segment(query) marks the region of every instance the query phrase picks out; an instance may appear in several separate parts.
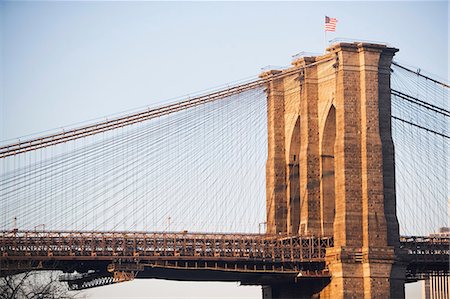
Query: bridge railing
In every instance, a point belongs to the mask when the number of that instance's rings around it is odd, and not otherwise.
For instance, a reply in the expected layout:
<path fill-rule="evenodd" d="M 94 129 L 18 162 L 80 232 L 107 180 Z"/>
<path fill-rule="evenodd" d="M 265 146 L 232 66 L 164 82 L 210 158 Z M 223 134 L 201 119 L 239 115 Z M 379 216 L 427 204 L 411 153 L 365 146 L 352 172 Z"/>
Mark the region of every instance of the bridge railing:
<path fill-rule="evenodd" d="M 290 261 L 294 262 L 309 261 L 323 261 L 327 247 L 333 247 L 333 239 L 329 237 L 284 237 L 255 234 L 207 234 L 182 232 L 178 233 L 137 233 L 87 232 L 44 232 L 18 231 L 16 232 L 2 232 L 0 238 L 0 249 L 1 257 L 5 259 L 31 259 L 35 260 L 57 258 L 102 259 L 128 258 L 148 260 L 173 259 L 211 260 L 215 259 L 228 260 L 255 260 L 279 262 Z"/>
<path fill-rule="evenodd" d="M 218 260 L 245 260 L 283 262 L 324 261 L 326 248 L 333 247 L 333 237 L 316 237 L 282 236 L 259 234 L 221 234 L 174 232 L 161 233 L 135 232 L 61 232 L 5 231 L 0 233 L 0 259 L 40 260 L 51 259 L 96 259 L 111 260 L 119 258 L 129 258 L 147 260 Z M 401 237 L 400 246 L 406 256 L 401 258 L 407 259 L 409 263 L 439 263 L 448 262 L 450 251 L 450 238 L 436 237 L 412 237 Z"/>
<path fill-rule="evenodd" d="M 411 236 L 407 237 L 400 237 L 400 247 L 407 252 L 410 261 L 425 262 L 431 263 L 432 262 L 448 261 L 450 253 L 450 237 L 426 237 Z"/>

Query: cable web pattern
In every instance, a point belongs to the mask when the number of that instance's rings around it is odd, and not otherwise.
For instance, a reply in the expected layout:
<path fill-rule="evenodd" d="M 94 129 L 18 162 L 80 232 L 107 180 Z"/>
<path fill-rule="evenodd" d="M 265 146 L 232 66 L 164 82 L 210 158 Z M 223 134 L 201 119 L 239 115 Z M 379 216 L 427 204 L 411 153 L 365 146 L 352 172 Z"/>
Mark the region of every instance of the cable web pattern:
<path fill-rule="evenodd" d="M 426 235 L 437 232 L 440 227 L 449 226 L 449 204 L 450 192 L 449 183 L 450 127 L 450 107 L 449 90 L 446 86 L 404 69 L 400 66 L 394 65 L 391 78 L 392 96 L 392 128 L 395 151 L 396 179 L 397 212 L 400 225 L 400 232 L 404 235 Z"/>
<path fill-rule="evenodd" d="M 265 166 L 267 155 L 267 117 L 266 96 L 260 79 L 233 88 L 233 95 L 224 96 L 220 91 L 215 93 L 217 98 L 209 99 L 210 95 L 204 96 L 206 102 L 184 102 L 184 106 L 176 103 L 155 112 L 143 113 L 147 120 L 122 126 L 116 122 L 114 129 L 94 133 L 75 140 L 46 140 L 57 144 L 40 148 L 40 139 L 34 139 L 34 149 L 0 159 L 0 229 L 107 231 L 167 231 L 257 233 L 265 221 Z M 414 72 L 394 63 L 392 67 L 392 131 L 395 149 L 397 212 L 402 235 L 427 235 L 448 224 L 450 189 L 449 183 L 450 127 L 450 104 L 448 86 Z M 15 149 L 25 149 L 27 144 L 12 144 Z"/>
<path fill-rule="evenodd" d="M 0 229 L 7 230 L 14 228 L 33 230 L 164 231 L 258 232 L 259 223 L 265 220 L 265 165 L 267 154 L 266 96 L 262 88 L 255 88 L 238 94 L 132 125 L 80 139 L 6 158 L 0 160 L 2 173 L 0 184 Z"/>

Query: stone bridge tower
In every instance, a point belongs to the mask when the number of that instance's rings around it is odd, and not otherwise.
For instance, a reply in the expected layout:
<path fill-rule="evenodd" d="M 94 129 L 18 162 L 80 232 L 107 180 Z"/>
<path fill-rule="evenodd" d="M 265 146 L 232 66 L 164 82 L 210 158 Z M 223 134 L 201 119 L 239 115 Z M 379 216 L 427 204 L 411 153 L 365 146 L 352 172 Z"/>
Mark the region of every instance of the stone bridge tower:
<path fill-rule="evenodd" d="M 269 80 L 267 89 L 268 99 L 268 157 L 266 169 L 267 217 L 267 234 L 334 236 L 334 247 L 327 250 L 326 262 L 332 278 L 316 296 L 324 298 L 404 298 L 404 285 L 402 267 L 396 264 L 396 252 L 399 240 L 399 229 L 396 213 L 394 153 L 391 131 L 390 69 L 392 57 L 399 50 L 382 45 L 363 43 L 340 43 L 329 47 L 326 55 L 315 57 L 303 57 L 293 61 L 293 67 L 282 71 L 270 71 L 260 75 Z M 288 297 L 297 297 L 294 290 Z"/>

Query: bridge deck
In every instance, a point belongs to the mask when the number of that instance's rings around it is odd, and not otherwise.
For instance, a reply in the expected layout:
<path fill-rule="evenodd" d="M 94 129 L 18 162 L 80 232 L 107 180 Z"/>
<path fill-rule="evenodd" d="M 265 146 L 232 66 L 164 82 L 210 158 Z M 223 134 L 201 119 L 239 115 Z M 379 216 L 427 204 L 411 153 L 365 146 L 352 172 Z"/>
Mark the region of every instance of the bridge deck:
<path fill-rule="evenodd" d="M 244 260 L 249 259 L 265 261 L 322 261 L 325 255 L 326 248 L 333 246 L 333 239 L 329 237 L 281 237 L 256 234 L 222 234 L 175 232 L 166 233 L 112 232 L 41 232 L 20 231 L 16 232 L 2 232 L 0 238 L 0 251 L 3 258 L 26 258 L 40 259 L 57 258 L 108 260 L 123 257 L 131 257 L 135 259 L 150 259 L 155 260 L 179 258 L 197 260 L 219 259 L 224 260 Z"/>
<path fill-rule="evenodd" d="M 92 269 L 102 273 L 131 272 L 139 273 L 138 277 L 155 277 L 184 280 L 237 280 L 258 283 L 262 277 L 275 277 L 288 276 L 294 279 L 300 272 L 302 277 L 316 278 L 327 277 L 325 261 L 326 248 L 333 247 L 333 237 L 318 237 L 280 236 L 260 234 L 231 234 L 172 232 L 163 233 L 135 232 L 65 232 L 7 231 L 0 233 L 0 269 L 2 274 L 15 273 L 32 269 L 58 269 L 67 272 L 87 272 Z M 449 238 L 417 237 L 401 237 L 399 259 L 408 265 L 408 276 L 412 279 L 430 271 L 449 271 Z M 194 269 L 196 274 L 191 274 Z"/>

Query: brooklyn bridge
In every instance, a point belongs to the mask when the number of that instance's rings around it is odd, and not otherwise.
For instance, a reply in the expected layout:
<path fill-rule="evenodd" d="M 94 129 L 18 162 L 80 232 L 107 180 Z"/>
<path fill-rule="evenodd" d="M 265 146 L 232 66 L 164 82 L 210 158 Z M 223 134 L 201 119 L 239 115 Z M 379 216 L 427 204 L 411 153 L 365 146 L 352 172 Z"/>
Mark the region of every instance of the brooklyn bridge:
<path fill-rule="evenodd" d="M 382 44 L 341 42 L 330 46 L 325 55 L 296 57 L 289 68 L 264 70 L 258 77 L 177 101 L 77 127 L 0 145 L 1 176 L 0 181 L 0 275 L 10 275 L 31 270 L 63 270 L 60 279 L 74 289 L 89 288 L 141 278 L 156 278 L 197 281 L 238 281 L 242 284 L 262 286 L 264 298 L 403 298 L 405 284 L 436 275 L 449 275 L 450 238 L 433 233 L 448 222 L 448 165 L 450 132 L 449 85 L 392 60 L 397 49 Z"/>

